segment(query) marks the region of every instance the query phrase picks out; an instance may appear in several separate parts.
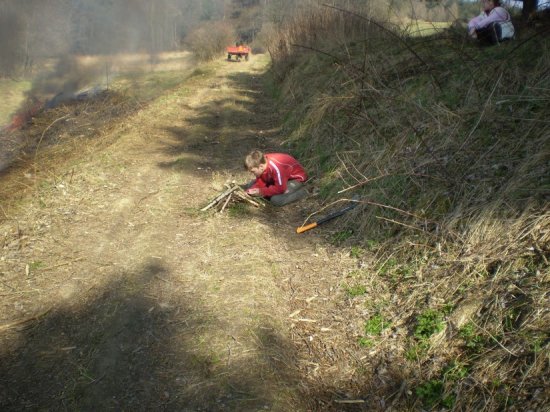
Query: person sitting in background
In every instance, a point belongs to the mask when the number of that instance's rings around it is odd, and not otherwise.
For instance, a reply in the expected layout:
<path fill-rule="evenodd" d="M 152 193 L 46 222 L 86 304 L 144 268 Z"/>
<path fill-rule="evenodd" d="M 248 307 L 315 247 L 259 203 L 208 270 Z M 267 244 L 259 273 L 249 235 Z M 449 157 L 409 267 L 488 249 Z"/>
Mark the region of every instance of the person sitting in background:
<path fill-rule="evenodd" d="M 479 40 L 484 43 L 496 44 L 504 40 L 514 38 L 515 32 L 509 12 L 500 5 L 500 0 L 482 0 L 483 10 L 480 15 L 471 19 L 468 24 L 468 31 L 470 36 Z"/>
<path fill-rule="evenodd" d="M 306 196 L 307 192 L 302 183 L 307 180 L 307 174 L 302 166 L 295 158 L 288 154 L 282 153 L 264 153 L 258 150 L 254 150 L 247 155 L 244 162 L 245 168 L 252 173 L 257 178 L 246 186 L 246 191 L 249 195 L 256 196 L 262 196 L 270 200 L 271 203 L 276 206 L 283 206 Z"/>

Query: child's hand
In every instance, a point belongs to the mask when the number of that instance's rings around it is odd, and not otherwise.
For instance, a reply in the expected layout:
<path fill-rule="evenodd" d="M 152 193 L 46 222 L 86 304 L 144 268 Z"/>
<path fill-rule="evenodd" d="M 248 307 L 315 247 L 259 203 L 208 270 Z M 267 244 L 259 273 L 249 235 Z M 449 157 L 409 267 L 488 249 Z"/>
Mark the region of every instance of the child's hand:
<path fill-rule="evenodd" d="M 260 194 L 260 190 L 257 188 L 246 189 L 246 193 L 252 196 L 259 196 Z"/>

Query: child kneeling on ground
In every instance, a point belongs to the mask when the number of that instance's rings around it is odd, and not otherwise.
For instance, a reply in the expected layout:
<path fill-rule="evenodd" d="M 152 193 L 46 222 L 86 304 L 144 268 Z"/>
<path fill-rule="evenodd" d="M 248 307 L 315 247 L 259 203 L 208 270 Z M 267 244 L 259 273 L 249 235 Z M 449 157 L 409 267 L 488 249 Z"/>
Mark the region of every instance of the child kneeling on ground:
<path fill-rule="evenodd" d="M 256 196 L 261 196 L 268 199 L 275 206 L 283 206 L 294 201 L 301 199 L 307 195 L 307 190 L 303 187 L 303 183 L 307 180 L 307 174 L 302 166 L 295 158 L 288 154 L 282 153 L 264 153 L 258 150 L 254 150 L 247 155 L 244 162 L 246 169 L 255 175 L 256 179 L 246 186 L 246 191 L 249 195 Z"/>

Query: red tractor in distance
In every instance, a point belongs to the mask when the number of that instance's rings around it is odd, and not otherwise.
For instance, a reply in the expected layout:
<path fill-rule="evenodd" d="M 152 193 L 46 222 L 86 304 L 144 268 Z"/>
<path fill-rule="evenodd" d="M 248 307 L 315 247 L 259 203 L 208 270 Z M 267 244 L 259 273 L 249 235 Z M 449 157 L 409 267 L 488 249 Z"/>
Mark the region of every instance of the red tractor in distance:
<path fill-rule="evenodd" d="M 227 58 L 228 60 L 232 60 L 232 56 L 235 56 L 237 61 L 240 61 L 241 58 L 244 57 L 245 61 L 249 61 L 250 47 L 240 44 L 235 45 L 237 46 L 229 46 L 226 48 L 227 54 Z"/>

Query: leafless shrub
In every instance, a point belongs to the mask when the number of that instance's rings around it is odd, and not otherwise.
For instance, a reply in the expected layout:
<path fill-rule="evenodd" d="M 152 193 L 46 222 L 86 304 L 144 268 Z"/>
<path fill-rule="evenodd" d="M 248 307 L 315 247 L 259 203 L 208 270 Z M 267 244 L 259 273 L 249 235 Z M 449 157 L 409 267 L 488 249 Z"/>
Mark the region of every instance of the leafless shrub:
<path fill-rule="evenodd" d="M 235 35 L 234 30 L 229 24 L 222 22 L 208 22 L 192 31 L 186 38 L 185 42 L 196 57 L 200 60 L 208 60 L 220 55 L 228 45 L 233 45 L 235 42 Z"/>

